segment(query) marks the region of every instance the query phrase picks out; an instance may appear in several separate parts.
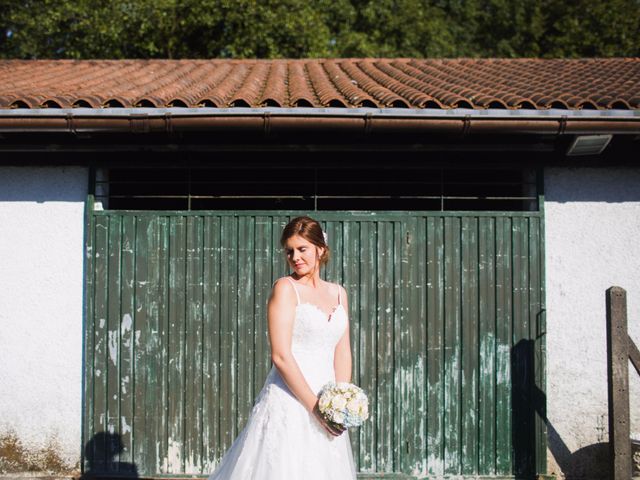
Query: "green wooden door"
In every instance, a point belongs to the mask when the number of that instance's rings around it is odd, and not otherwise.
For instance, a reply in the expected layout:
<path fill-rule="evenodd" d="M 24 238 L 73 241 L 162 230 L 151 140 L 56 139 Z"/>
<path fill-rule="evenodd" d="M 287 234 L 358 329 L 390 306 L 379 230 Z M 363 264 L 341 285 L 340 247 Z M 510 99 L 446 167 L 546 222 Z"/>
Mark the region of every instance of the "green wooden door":
<path fill-rule="evenodd" d="M 494 214 L 314 212 L 327 232 L 333 256 L 325 271 L 326 278 L 344 285 L 349 295 L 352 346 L 354 354 L 354 380 L 369 393 L 372 417 L 363 428 L 350 432 L 357 464 L 363 478 L 376 473 L 395 478 L 450 475 L 503 477 L 522 476 L 545 471 L 544 386 L 543 227 L 541 213 Z M 139 212 L 97 211 L 88 216 L 87 248 L 84 421 L 85 470 L 128 473 L 148 476 L 208 474 L 239 432 L 270 367 L 266 325 L 266 302 L 273 280 L 288 273 L 278 241 L 281 229 L 296 212 Z"/>

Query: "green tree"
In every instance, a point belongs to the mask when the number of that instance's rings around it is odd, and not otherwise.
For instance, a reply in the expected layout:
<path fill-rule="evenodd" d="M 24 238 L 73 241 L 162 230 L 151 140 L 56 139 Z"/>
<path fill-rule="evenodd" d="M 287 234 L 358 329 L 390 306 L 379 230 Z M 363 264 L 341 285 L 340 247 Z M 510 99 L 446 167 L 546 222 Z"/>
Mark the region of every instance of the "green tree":
<path fill-rule="evenodd" d="M 541 39 L 541 49 L 547 57 L 591 57 L 640 56 L 640 0 L 608 0 L 604 2 L 585 0 L 577 0 L 569 2 L 564 0 L 545 0 L 542 5 L 546 13 L 545 35 Z"/>
<path fill-rule="evenodd" d="M 539 41 L 544 34 L 544 16 L 540 2 L 525 0 L 485 0 L 478 6 L 475 44 L 483 50 L 477 53 L 482 56 L 497 57 L 536 57 L 542 54 Z"/>
<path fill-rule="evenodd" d="M 388 57 L 556 57 L 640 56 L 640 0 L 574 0 L 315 0 L 135 0 L 0 0 L 0 58 L 217 58 Z"/>

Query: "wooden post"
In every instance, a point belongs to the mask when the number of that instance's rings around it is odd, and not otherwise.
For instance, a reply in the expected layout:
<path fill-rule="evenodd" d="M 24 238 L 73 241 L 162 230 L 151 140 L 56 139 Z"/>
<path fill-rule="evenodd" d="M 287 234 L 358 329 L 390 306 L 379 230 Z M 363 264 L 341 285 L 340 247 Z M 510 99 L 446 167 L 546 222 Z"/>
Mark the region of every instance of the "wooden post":
<path fill-rule="evenodd" d="M 623 288 L 613 286 L 606 291 L 607 341 L 608 363 L 608 400 L 609 422 L 609 440 L 613 480 L 628 480 L 631 475 L 630 426 L 628 379 L 629 343 L 628 339 L 627 326 L 626 292 Z"/>

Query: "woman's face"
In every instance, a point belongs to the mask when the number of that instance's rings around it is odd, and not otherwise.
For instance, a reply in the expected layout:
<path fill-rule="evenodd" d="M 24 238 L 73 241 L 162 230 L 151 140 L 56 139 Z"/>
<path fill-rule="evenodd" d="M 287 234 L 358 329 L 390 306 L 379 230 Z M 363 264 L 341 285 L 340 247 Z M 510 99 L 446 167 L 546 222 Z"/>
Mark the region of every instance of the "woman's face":
<path fill-rule="evenodd" d="M 317 247 L 306 239 L 299 235 L 295 235 L 286 241 L 284 247 L 288 262 L 295 273 L 299 276 L 309 275 L 317 270 L 319 257 L 325 249 Z"/>

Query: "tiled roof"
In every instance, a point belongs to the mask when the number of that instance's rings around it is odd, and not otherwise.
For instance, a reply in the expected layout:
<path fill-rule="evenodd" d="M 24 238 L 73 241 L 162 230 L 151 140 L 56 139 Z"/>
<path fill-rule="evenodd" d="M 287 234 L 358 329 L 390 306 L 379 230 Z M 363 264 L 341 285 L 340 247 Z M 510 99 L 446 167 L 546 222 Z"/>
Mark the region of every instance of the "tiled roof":
<path fill-rule="evenodd" d="M 349 59 L 251 60 L 0 60 L 0 108 L 143 107 L 349 107 L 402 108 L 543 109 L 552 108 L 575 109 L 640 109 L 640 58 L 606 59 Z"/>

